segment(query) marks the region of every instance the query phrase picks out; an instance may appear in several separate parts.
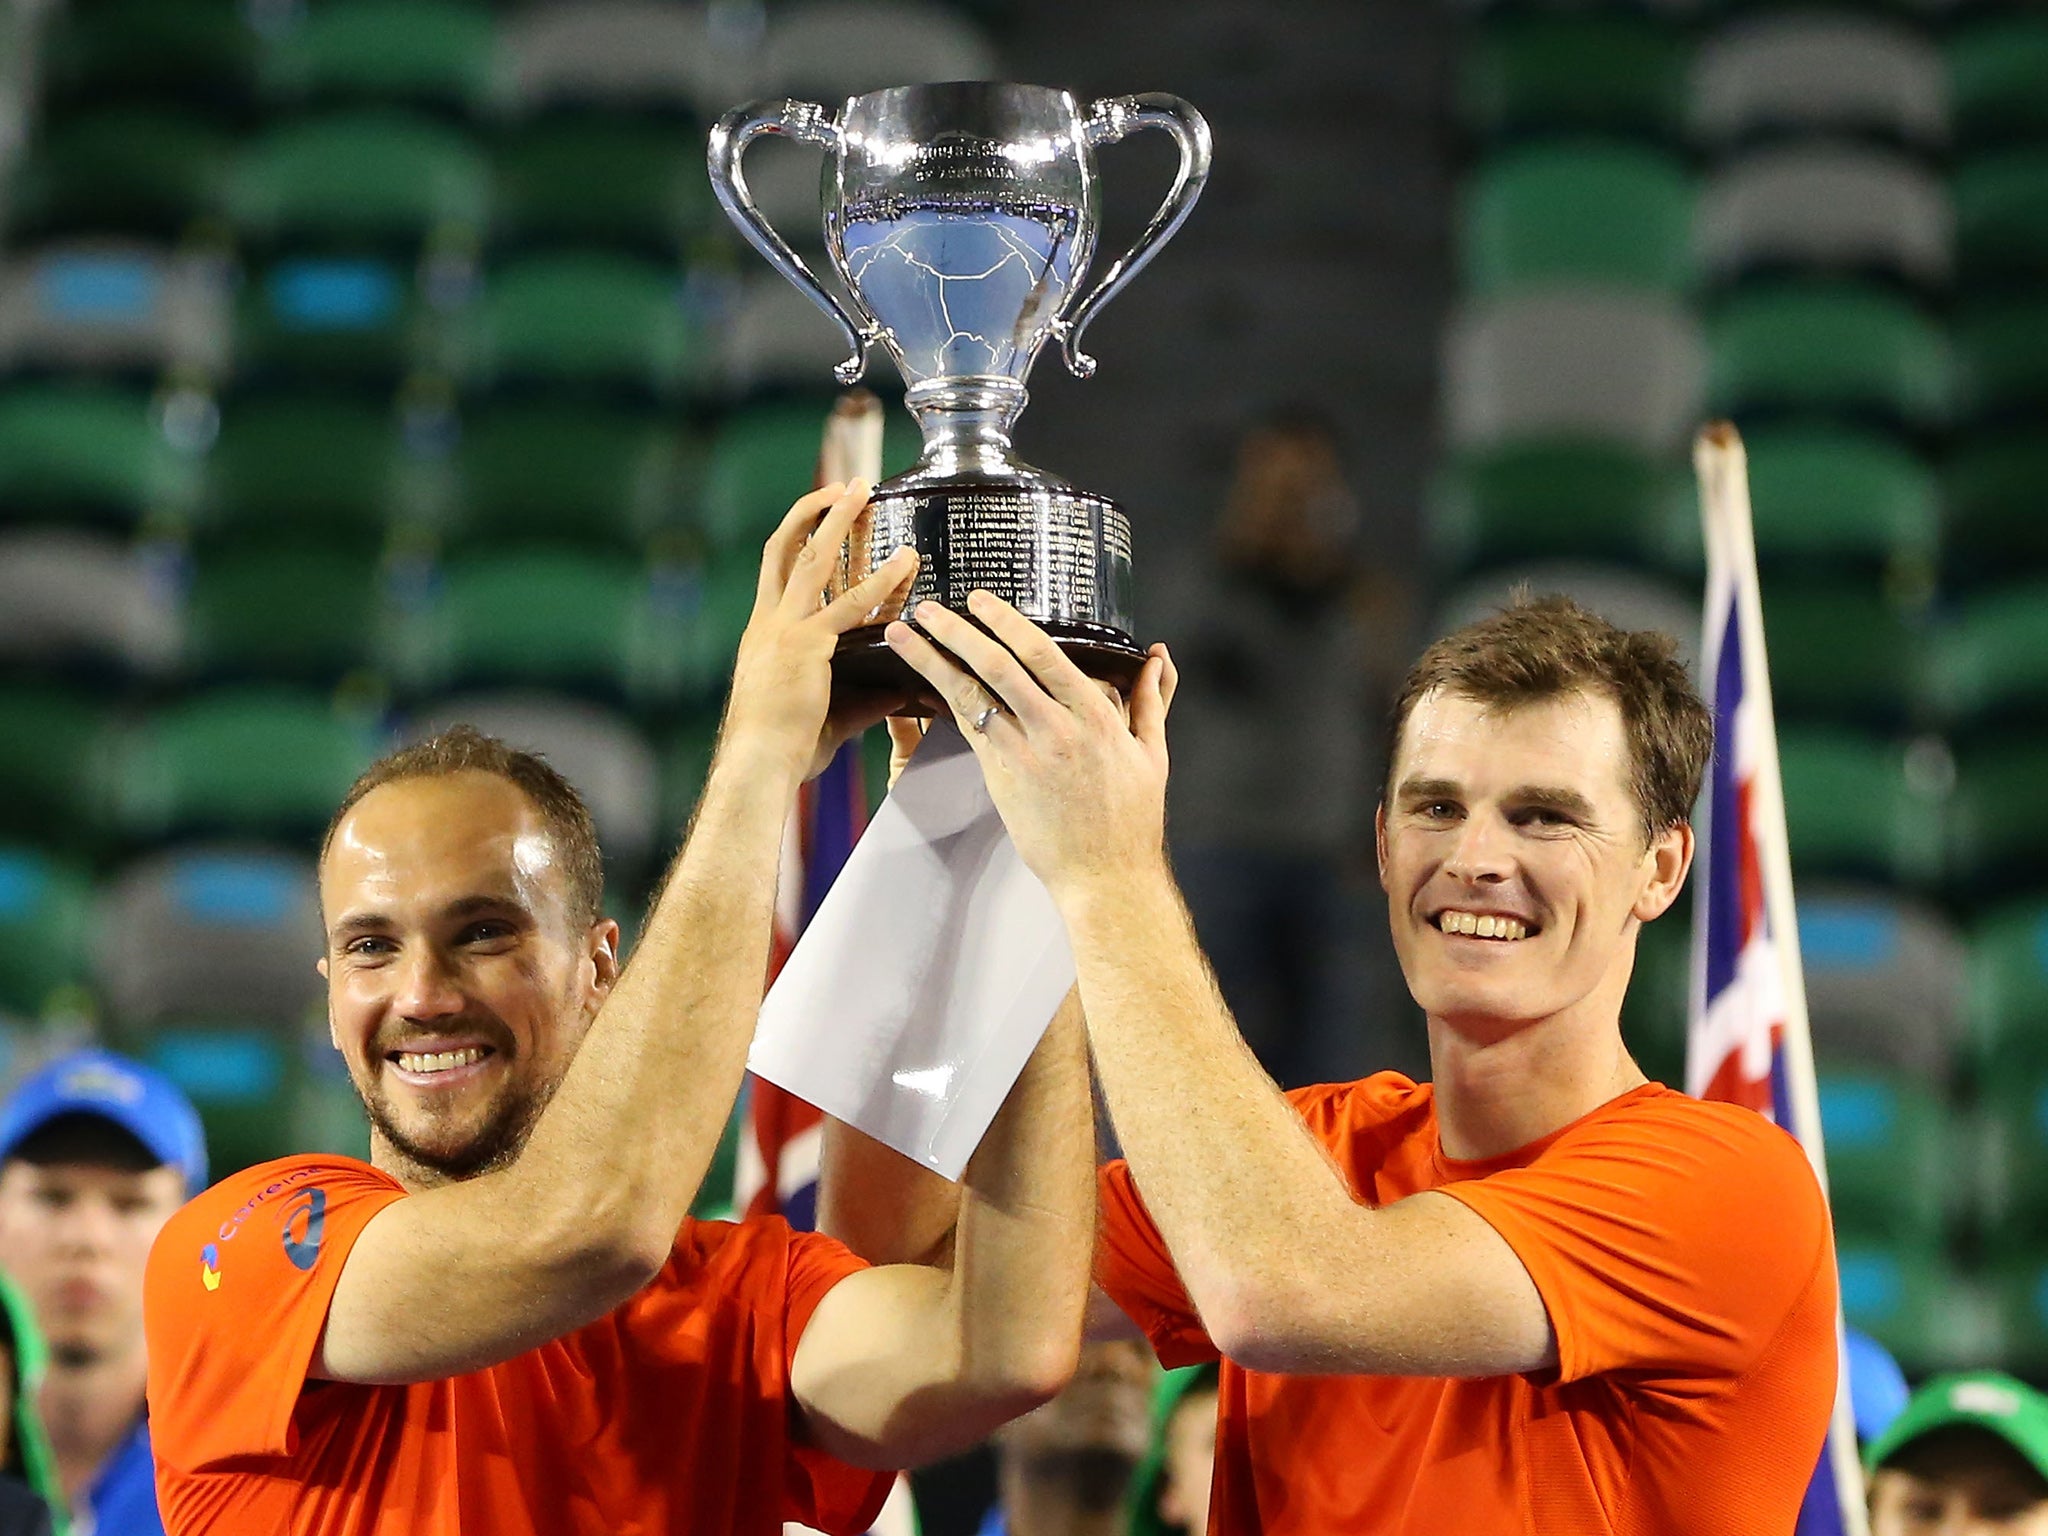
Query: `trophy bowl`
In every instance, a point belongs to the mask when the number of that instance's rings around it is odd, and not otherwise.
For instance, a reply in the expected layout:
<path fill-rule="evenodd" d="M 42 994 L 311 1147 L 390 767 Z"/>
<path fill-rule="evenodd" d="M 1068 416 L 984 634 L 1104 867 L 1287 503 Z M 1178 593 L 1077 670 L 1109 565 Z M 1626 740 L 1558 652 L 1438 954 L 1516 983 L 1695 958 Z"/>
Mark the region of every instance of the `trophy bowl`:
<path fill-rule="evenodd" d="M 1201 115 L 1177 97 L 1155 94 L 1108 98 L 1082 109 L 1066 91 L 993 81 L 895 87 L 850 98 L 834 118 L 816 102 L 758 101 L 729 111 L 711 131 L 706 160 L 717 199 L 748 241 L 844 331 L 850 355 L 834 372 L 842 385 L 858 381 L 877 342 L 895 361 L 924 441 L 917 465 L 877 485 L 832 586 L 841 591 L 906 543 L 922 558 L 906 607 L 932 598 L 965 615 L 967 595 L 979 587 L 1006 599 L 1048 631 L 1087 673 L 1127 689 L 1145 657 L 1132 635 L 1131 524 L 1121 505 L 1019 461 L 1010 440 L 1031 366 L 1046 339 L 1056 337 L 1074 375 L 1095 372 L 1079 341 L 1093 314 L 1144 266 L 1187 217 L 1208 176 L 1211 138 Z M 822 214 L 825 249 L 842 293 L 830 292 L 753 205 L 740 164 L 746 145 L 763 132 L 823 145 Z M 1131 248 L 1084 290 L 1101 214 L 1094 150 L 1148 127 L 1169 132 L 1180 148 L 1180 168 L 1166 198 Z M 836 688 L 920 692 L 923 681 L 885 645 L 886 613 L 844 637 L 834 661 Z"/>

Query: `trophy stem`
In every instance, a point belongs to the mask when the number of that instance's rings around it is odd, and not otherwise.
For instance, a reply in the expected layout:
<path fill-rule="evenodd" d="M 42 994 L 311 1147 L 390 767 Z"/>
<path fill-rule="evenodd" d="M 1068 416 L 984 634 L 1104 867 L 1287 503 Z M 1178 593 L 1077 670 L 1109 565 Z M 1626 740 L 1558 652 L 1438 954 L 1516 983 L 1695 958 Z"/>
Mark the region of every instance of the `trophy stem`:
<path fill-rule="evenodd" d="M 1029 394 L 1016 379 L 996 376 L 934 378 L 915 384 L 905 393 L 905 403 L 918 421 L 925 443 L 917 473 L 946 478 L 1014 475 L 1018 467 L 1010 434 Z"/>

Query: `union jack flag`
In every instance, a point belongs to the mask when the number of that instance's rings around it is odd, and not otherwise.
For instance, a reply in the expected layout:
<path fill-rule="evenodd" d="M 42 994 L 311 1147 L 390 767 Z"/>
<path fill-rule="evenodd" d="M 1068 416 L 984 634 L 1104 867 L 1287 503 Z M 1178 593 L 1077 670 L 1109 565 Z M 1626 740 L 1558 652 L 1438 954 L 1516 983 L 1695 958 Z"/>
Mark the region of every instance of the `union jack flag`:
<path fill-rule="evenodd" d="M 1719 424 L 1704 431 L 1696 449 L 1708 559 L 1701 673 L 1712 689 L 1716 747 L 1697 825 L 1693 969 L 1686 1070 L 1687 1091 L 1699 1097 L 1742 1104 L 1767 1115 L 1798 1138 L 1826 1189 L 1817 1094 L 1793 902 L 1789 853 L 1743 449 L 1732 428 Z M 1864 1536 L 1867 1527 L 1845 1365 L 1829 1437 L 1800 1512 L 1796 1536 Z"/>

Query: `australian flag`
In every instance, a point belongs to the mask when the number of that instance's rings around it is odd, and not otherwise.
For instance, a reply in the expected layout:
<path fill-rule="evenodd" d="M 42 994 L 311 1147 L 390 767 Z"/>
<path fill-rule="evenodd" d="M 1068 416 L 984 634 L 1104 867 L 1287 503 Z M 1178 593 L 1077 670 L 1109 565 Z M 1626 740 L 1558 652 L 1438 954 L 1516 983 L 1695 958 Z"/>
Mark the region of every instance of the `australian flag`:
<path fill-rule="evenodd" d="M 1731 427 L 1707 428 L 1696 451 L 1708 556 L 1701 675 L 1710 687 L 1715 718 L 1715 751 L 1697 823 L 1693 971 L 1686 1072 L 1687 1091 L 1700 1097 L 1742 1104 L 1768 1116 L 1799 1139 L 1825 1184 L 1818 1105 L 1794 915 L 1789 857 L 1743 449 Z M 1796 1536 L 1862 1536 L 1866 1529 L 1860 1471 L 1845 1376 L 1825 1449 L 1799 1515 Z"/>

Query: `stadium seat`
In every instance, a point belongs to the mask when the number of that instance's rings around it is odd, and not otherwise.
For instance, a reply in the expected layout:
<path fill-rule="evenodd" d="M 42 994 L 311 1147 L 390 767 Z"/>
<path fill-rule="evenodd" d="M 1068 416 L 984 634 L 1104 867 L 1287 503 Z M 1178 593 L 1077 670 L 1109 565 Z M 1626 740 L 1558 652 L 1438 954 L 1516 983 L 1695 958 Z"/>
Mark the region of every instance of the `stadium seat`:
<path fill-rule="evenodd" d="M 1694 223 L 1700 268 L 1707 279 L 1721 284 L 1757 271 L 1812 270 L 1881 275 L 1933 290 L 1947 283 L 1954 262 L 1954 223 L 1946 189 L 1938 176 L 1906 157 L 1884 151 L 1821 143 L 1761 149 L 1720 169 L 1703 188 Z"/>
<path fill-rule="evenodd" d="M 1824 876 L 1888 880 L 1907 887 L 1926 888 L 1941 868 L 1942 802 L 1938 787 L 1927 783 L 1907 753 L 1883 740 L 1835 727 L 1786 725 L 1779 733 L 1780 762 L 1794 875 L 1802 881 Z"/>
<path fill-rule="evenodd" d="M 1691 925 L 1689 909 L 1672 911 L 1639 930 L 1635 963 L 1622 1011 L 1623 1036 L 1630 1053 L 1649 1078 L 1682 1090 L 1685 1086 L 1688 1000 L 1690 987 Z"/>
<path fill-rule="evenodd" d="M 0 264 L 0 367 L 132 372 L 152 376 L 171 369 L 209 379 L 218 375 L 226 364 L 228 292 L 219 263 L 200 258 L 173 257 L 161 249 L 138 243 L 109 240 L 49 245 Z"/>
<path fill-rule="evenodd" d="M 1810 562 L 1824 575 L 1769 574 L 1764 578 L 1762 600 L 1774 703 L 1780 718 L 1797 725 L 1829 721 L 1895 731 L 1920 724 L 1923 711 L 1922 664 L 1930 633 L 1925 616 L 1893 600 L 1873 577 L 1861 580 Z"/>
<path fill-rule="evenodd" d="M 266 47 L 259 79 L 263 92 L 278 104 L 297 109 L 309 103 L 393 102 L 475 116 L 489 109 L 493 91 L 495 26 L 489 6 L 457 0 L 323 0 L 322 4 L 292 11 L 288 25 Z"/>
<path fill-rule="evenodd" d="M 1984 1063 L 1980 1109 L 1983 1132 L 1975 1171 L 1983 1223 L 1994 1251 L 2038 1246 L 2042 1219 L 2048 1216 L 2048 1072 L 2043 1068 L 2044 1043 L 2037 1040 L 2016 1040 L 2009 1036 L 1998 1043 L 2013 1055 Z"/>
<path fill-rule="evenodd" d="M 217 125 L 188 113 L 117 107 L 49 123 L 29 156 L 11 178 L 7 199 L 8 231 L 12 243 L 60 236 L 117 234 L 177 240 L 224 213 L 229 138 Z"/>
<path fill-rule="evenodd" d="M 2037 579 L 1988 589 L 1965 602 L 1940 632 L 1932 657 L 1932 691 L 1946 721 L 1955 729 L 1985 729 L 2039 722 L 2048 706 L 2048 580 Z"/>
<path fill-rule="evenodd" d="M 715 712 L 701 711 L 686 718 L 671 731 L 660 753 L 662 824 L 668 837 L 679 844 L 700 798 L 708 773 L 717 735 L 719 721 Z"/>
<path fill-rule="evenodd" d="M 479 407 L 465 420 L 457 456 L 456 508 L 448 536 L 451 542 L 479 546 L 518 540 L 639 548 L 654 536 L 679 537 L 685 526 L 685 499 L 697 470 L 698 449 L 671 426 L 638 413 L 573 402 L 506 401 Z"/>
<path fill-rule="evenodd" d="M 120 829 L 133 841 L 155 841 L 173 836 L 220 835 L 307 840 L 316 836 L 355 777 L 375 757 L 380 737 L 369 723 L 344 712 L 317 693 L 283 688 L 250 686 L 209 690 L 163 707 L 135 725 L 121 746 L 114 782 L 114 810 Z"/>
<path fill-rule="evenodd" d="M 761 388 L 829 389 L 834 367 L 848 356 L 843 334 L 829 322 L 800 290 L 773 273 L 745 281 L 721 337 L 721 370 L 726 388 L 737 395 Z"/>
<path fill-rule="evenodd" d="M 516 109 L 526 113 L 561 104 L 590 105 L 617 112 L 654 109 L 691 110 L 707 119 L 735 104 L 734 81 L 740 62 L 718 47 L 703 7 L 675 5 L 662 0 L 558 0 L 521 10 L 507 19 L 501 40 L 507 86 Z"/>
<path fill-rule="evenodd" d="M 81 521 L 132 527 L 154 512 L 174 513 L 187 500 L 196 465 L 173 450 L 153 416 L 150 399 L 143 391 L 91 380 L 74 379 L 38 384 L 22 382 L 0 391 L 0 522 Z"/>
<path fill-rule="evenodd" d="M 2048 1074 L 2048 904 L 2037 897 L 1996 907 L 1975 926 L 1970 943 L 1969 1036 L 1977 1075 L 1987 1086 L 2004 1081 L 2036 1080 Z"/>
<path fill-rule="evenodd" d="M 1568 441 L 1514 443 L 1458 456 L 1439 475 L 1428 504 L 1428 535 L 1438 566 L 1451 571 L 1545 557 L 1607 559 L 1653 567 L 1670 564 L 1688 542 L 1674 535 L 1674 523 L 1683 516 L 1698 521 L 1691 481 L 1675 465 L 1615 445 Z"/>
<path fill-rule="evenodd" d="M 2048 297 L 2030 295 L 2014 299 L 1967 300 L 1957 308 L 1952 333 L 1955 354 L 1959 413 L 1980 420 L 2037 421 L 2048 406 Z"/>
<path fill-rule="evenodd" d="M 630 877 L 642 875 L 669 825 L 663 819 L 657 755 L 627 715 L 589 700 L 534 692 L 465 695 L 436 701 L 414 716 L 408 735 L 415 741 L 462 722 L 517 747 L 541 755 L 579 790 L 591 812 L 610 872 Z"/>
<path fill-rule="evenodd" d="M 791 95 L 828 102 L 887 87 L 919 83 L 992 79 L 1000 76 L 999 61 L 978 28 L 955 7 L 912 0 L 794 0 L 771 11 L 758 62 L 758 90 L 768 95 Z"/>
<path fill-rule="evenodd" d="M 491 274 L 469 316 L 463 367 L 472 386 L 485 389 L 514 384 L 609 387 L 659 399 L 673 398 L 691 381 L 702 361 L 682 299 L 681 274 L 676 268 L 615 253 L 586 252 L 522 257 Z"/>
<path fill-rule="evenodd" d="M 105 821 L 104 793 L 109 724 L 107 707 L 90 694 L 59 688 L 44 680 L 0 682 L 0 835 L 73 852 L 88 851 L 98 840 Z"/>
<path fill-rule="evenodd" d="M 1698 333 L 1684 307 L 1659 296 L 1586 290 L 1525 295 L 1468 307 L 1452 319 L 1445 342 L 1445 429 L 1453 447 L 1464 449 L 1532 439 L 1609 441 L 1650 454 L 1671 453 L 1687 442 L 1698 424 L 1704 368 Z"/>
<path fill-rule="evenodd" d="M 717 556 L 685 576 L 669 599 L 670 624 L 678 633 L 672 660 L 674 691 L 682 700 L 707 701 L 721 697 L 730 677 L 739 641 L 751 612 L 758 579 L 758 555 L 744 550 Z"/>
<path fill-rule="evenodd" d="M 330 685 L 352 673 L 376 666 L 382 659 L 378 638 L 391 628 L 376 547 L 355 543 L 235 544 L 204 550 L 197 562 L 187 602 L 185 672 L 189 677 L 214 681 L 262 679 Z"/>
<path fill-rule="evenodd" d="M 1677 655 L 1690 667 L 1697 654 L 1702 631 L 1697 590 L 1623 567 L 1563 561 L 1545 561 L 1487 571 L 1450 592 L 1433 614 L 1428 627 L 1433 640 L 1506 607 L 1515 591 L 1524 588 L 1534 596 L 1561 593 L 1625 629 L 1661 631 L 1677 641 Z"/>
<path fill-rule="evenodd" d="M 445 566 L 439 600 L 427 617 L 432 639 L 422 649 L 414 687 L 434 690 L 523 685 L 569 689 L 592 688 L 618 698 L 638 694 L 651 643 L 647 572 L 626 558 L 547 547 L 530 547 L 451 558 Z"/>
<path fill-rule="evenodd" d="M 2037 734 L 1971 748 L 1959 754 L 1956 782 L 1949 809 L 1949 877 L 1957 891 L 1982 892 L 1990 881 L 2038 882 L 2044 858 L 2048 860 L 2048 798 L 2042 795 L 2041 786 L 2048 781 L 2048 742 Z"/>
<path fill-rule="evenodd" d="M 109 674 L 114 677 L 162 675 L 175 664 L 182 639 L 174 582 L 163 565 L 128 543 L 82 531 L 31 528 L 0 535 L 0 669 L 11 666 Z"/>
<path fill-rule="evenodd" d="M 264 394 L 231 401 L 222 414 L 218 440 L 209 460 L 201 528 L 208 537 L 294 538 L 347 535 L 377 540 L 405 505 L 406 460 L 401 435 L 388 408 L 356 397 L 322 394 Z"/>
<path fill-rule="evenodd" d="M 1965 144 L 2048 138 L 2048 102 L 2040 87 L 2048 74 L 2048 25 L 2039 14 L 2017 7 L 2004 13 L 1984 14 L 1954 29 L 1947 42 L 1951 102 L 1958 139 Z"/>
<path fill-rule="evenodd" d="M 1932 569 L 1939 548 L 1941 504 L 1937 480 L 1924 462 L 1898 437 L 1829 424 L 1803 423 L 1762 427 L 1747 434 L 1746 445 L 1758 556 L 1765 565 L 1813 562 L 1831 574 Z"/>
<path fill-rule="evenodd" d="M 1847 1239 L 1837 1246 L 1842 1311 L 1847 1322 L 1879 1340 L 1907 1370 L 1917 1375 L 1951 1361 L 1961 1290 L 1960 1279 L 1938 1245 L 1889 1244 Z"/>
<path fill-rule="evenodd" d="M 1932 1244 L 1942 1233 L 1946 1193 L 1955 1187 L 1946 1104 L 1922 1077 L 1860 1063 L 1822 1061 L 1816 1069 L 1830 1195 L 1838 1232 L 1857 1237 Z"/>
<path fill-rule="evenodd" d="M 418 365 L 432 361 L 428 313 L 408 267 L 374 256 L 307 256 L 285 256 L 250 274 L 237 306 L 235 344 L 237 371 L 242 381 L 316 382 L 330 380 L 355 384 L 390 385 Z"/>
<path fill-rule="evenodd" d="M 1952 397 L 1949 358 L 1941 327 L 1909 300 L 1875 287 L 1822 281 L 1772 281 L 1742 288 L 1718 305 L 1707 322 L 1708 404 L 1719 413 L 1755 413 L 1828 411 L 1917 427 L 1933 426 L 1945 418 Z"/>
<path fill-rule="evenodd" d="M 358 249 L 381 248 L 405 254 L 425 244 L 472 250 L 485 231 L 489 210 L 489 164 L 481 149 L 458 129 L 393 109 L 369 109 L 282 121 L 251 142 L 234 166 L 231 208 L 240 232 L 259 245 Z"/>
<path fill-rule="evenodd" d="M 1899 18 L 1851 12 L 1815 13 L 1765 11 L 1724 24 L 1695 53 L 1690 88 L 1690 126 L 1697 141 L 1720 149 L 1755 138 L 1797 134 L 1879 136 L 1919 149 L 1938 150 L 1948 142 L 1948 93 L 1943 59 L 1923 29 Z"/>
<path fill-rule="evenodd" d="M 1585 131 L 1667 139 L 1678 136 L 1684 109 L 1687 47 L 1683 33 L 1658 17 L 1611 9 L 1567 13 L 1508 14 L 1485 22 L 1462 53 L 1458 96 L 1461 116 L 1474 131 L 1488 137 Z"/>
<path fill-rule="evenodd" d="M 1464 282 L 1472 294 L 1483 297 L 1526 289 L 1572 285 L 1674 292 L 1685 289 L 1691 276 L 1692 185 L 1677 158 L 1633 142 L 1543 142 L 1505 151 L 1485 160 L 1466 184 L 1461 220 Z"/>
<path fill-rule="evenodd" d="M 2048 148 L 2026 147 L 1996 151 L 1963 159 L 1957 165 L 1952 180 L 1960 271 L 1965 288 L 2002 280 L 2048 275 Z"/>
<path fill-rule="evenodd" d="M 180 1087 L 199 1113 L 205 1132 L 212 1172 L 218 1176 L 281 1156 L 315 1150 L 304 1145 L 297 1113 L 299 1077 L 294 1031 L 283 1021 L 229 1019 L 219 1020 L 184 1020 L 158 1027 L 131 1045 L 146 1061 Z"/>
<path fill-rule="evenodd" d="M 325 989 L 312 964 L 325 950 L 311 844 L 302 853 L 247 846 L 199 844 L 165 849 L 128 865 L 114 875 L 97 901 L 95 975 L 118 1027 L 137 1033 L 180 1018 L 269 1018 L 298 1020 L 319 1007 Z M 326 808 L 329 815 L 340 798 L 338 791 Z"/>
<path fill-rule="evenodd" d="M 22 845 L 0 843 L 0 1010 L 34 1020 L 52 1009 L 89 976 L 88 941 L 91 929 L 91 885 L 85 871 Z"/>
<path fill-rule="evenodd" d="M 622 247 L 672 259 L 689 239 L 706 231 L 720 215 L 711 196 L 700 143 L 662 119 L 551 114 L 510 129 L 495 156 L 498 238 L 533 245 L 552 243 Z"/>
<path fill-rule="evenodd" d="M 820 443 L 828 405 L 808 402 L 757 405 L 728 416 L 712 446 L 702 513 L 706 533 L 714 548 L 737 550 L 749 558 L 757 558 L 759 544 L 773 531 L 792 504 L 814 484 Z M 891 408 L 884 419 L 884 474 L 899 472 L 916 461 L 920 439 L 907 413 Z"/>
<path fill-rule="evenodd" d="M 1880 887 L 1832 885 L 1816 882 L 1800 886 L 1797 903 L 1799 944 L 1815 1051 L 1832 1060 L 1881 1064 L 1936 1089 L 1950 1081 L 1965 1034 L 1970 952 L 1961 936 L 1936 908 Z"/>
<path fill-rule="evenodd" d="M 107 100 L 133 105 L 156 100 L 229 117 L 245 112 L 252 100 L 258 41 L 238 0 L 108 0 L 104 3 L 66 6 L 56 11 L 42 49 L 42 89 L 51 115 Z"/>
<path fill-rule="evenodd" d="M 1944 551 L 1945 573 L 1961 582 L 1995 580 L 2048 565 L 2048 518 L 2041 517 L 2042 486 L 2048 486 L 2048 435 L 2029 432 L 1977 437 L 1958 443 L 1950 457 L 1944 478 L 1947 524 Z"/>

